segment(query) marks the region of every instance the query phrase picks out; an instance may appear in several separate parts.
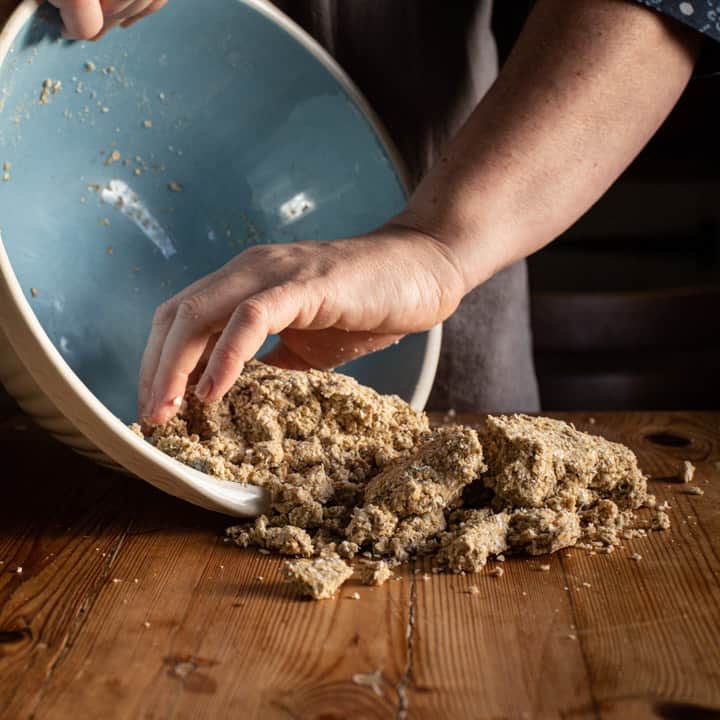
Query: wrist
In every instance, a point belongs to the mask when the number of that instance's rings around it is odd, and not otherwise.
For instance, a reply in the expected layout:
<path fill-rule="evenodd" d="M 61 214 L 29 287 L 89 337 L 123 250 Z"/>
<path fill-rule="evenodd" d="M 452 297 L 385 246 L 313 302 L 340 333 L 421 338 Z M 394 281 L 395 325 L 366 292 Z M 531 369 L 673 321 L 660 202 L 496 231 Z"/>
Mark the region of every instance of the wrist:
<path fill-rule="evenodd" d="M 461 279 L 463 296 L 487 280 L 512 261 L 507 252 L 512 246 L 507 226 L 503 227 L 501 222 L 493 223 L 478 216 L 477 211 L 470 213 L 446 203 L 441 211 L 430 208 L 413 197 L 406 208 L 391 221 L 391 225 L 405 228 L 428 239 L 437 246 L 438 251 L 452 264 Z"/>

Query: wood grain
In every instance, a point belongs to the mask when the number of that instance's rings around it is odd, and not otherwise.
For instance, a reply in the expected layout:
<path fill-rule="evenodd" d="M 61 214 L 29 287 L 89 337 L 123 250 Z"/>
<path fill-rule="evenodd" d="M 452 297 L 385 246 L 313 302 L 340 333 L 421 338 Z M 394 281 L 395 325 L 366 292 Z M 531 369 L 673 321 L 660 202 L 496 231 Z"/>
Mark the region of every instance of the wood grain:
<path fill-rule="evenodd" d="M 221 531 L 231 520 L 176 501 L 133 479 L 102 470 L 61 447 L 19 415 L 0 422 L 0 449 L 5 470 L 0 522 L 0 717 L 242 718 L 649 718 L 720 717 L 720 413 L 609 413 L 590 424 L 587 413 L 568 416 L 578 427 L 625 442 L 635 449 L 658 497 L 672 504 L 673 530 L 629 543 L 608 557 L 570 549 L 548 559 L 508 558 L 503 576 L 429 576 L 422 564 L 381 588 L 350 587 L 334 600 L 313 603 L 296 599 L 279 579 L 280 560 L 225 544 Z M 693 460 L 704 496 L 687 495 L 675 475 L 682 459 Z M 353 674 L 382 671 L 381 695 L 352 681 Z M 551 564 L 549 573 L 537 570 L 542 561 Z M 478 423 L 476 415 L 455 419 Z M 362 599 L 348 598 L 356 588 Z"/>

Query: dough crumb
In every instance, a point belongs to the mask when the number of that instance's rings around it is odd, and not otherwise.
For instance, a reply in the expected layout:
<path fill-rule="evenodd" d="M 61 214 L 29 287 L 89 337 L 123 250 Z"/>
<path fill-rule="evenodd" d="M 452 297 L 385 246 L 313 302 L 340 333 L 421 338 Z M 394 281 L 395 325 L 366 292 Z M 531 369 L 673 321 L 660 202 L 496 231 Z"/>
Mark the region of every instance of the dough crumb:
<path fill-rule="evenodd" d="M 488 575 L 496 577 L 502 577 L 504 573 L 504 571 L 503 567 L 498 566 L 491 569 L 488 573 Z"/>
<path fill-rule="evenodd" d="M 696 467 L 689 461 L 685 460 L 681 465 L 680 476 L 683 483 L 690 483 L 693 481 Z"/>
<path fill-rule="evenodd" d="M 105 166 L 109 166 L 117 162 L 121 159 L 121 154 L 119 150 L 114 150 L 107 158 L 104 163 Z"/>
<path fill-rule="evenodd" d="M 692 486 L 687 488 L 683 491 L 685 494 L 701 496 L 705 494 L 703 489 L 696 486 Z"/>
<path fill-rule="evenodd" d="M 360 673 L 352 675 L 352 682 L 357 685 L 368 687 L 378 696 L 382 696 L 382 686 L 383 678 L 381 668 L 371 673 Z"/>
<path fill-rule="evenodd" d="M 309 560 L 297 560 L 286 562 L 284 570 L 286 581 L 293 585 L 300 594 L 315 599 L 325 599 L 334 596 L 344 582 L 352 576 L 353 572 L 352 568 L 336 554 Z"/>
<path fill-rule="evenodd" d="M 179 193 L 183 192 L 184 189 L 182 185 L 176 181 L 172 181 L 168 183 L 168 189 L 172 191 L 172 192 Z"/>
<path fill-rule="evenodd" d="M 388 562 L 382 560 L 380 561 L 365 561 L 361 562 L 358 569 L 361 582 L 365 585 L 380 586 L 392 577 L 392 571 Z"/>
<path fill-rule="evenodd" d="M 39 100 L 40 104 L 47 105 L 50 101 L 50 97 L 51 91 L 54 95 L 54 81 L 48 78 L 43 82 L 40 96 Z"/>

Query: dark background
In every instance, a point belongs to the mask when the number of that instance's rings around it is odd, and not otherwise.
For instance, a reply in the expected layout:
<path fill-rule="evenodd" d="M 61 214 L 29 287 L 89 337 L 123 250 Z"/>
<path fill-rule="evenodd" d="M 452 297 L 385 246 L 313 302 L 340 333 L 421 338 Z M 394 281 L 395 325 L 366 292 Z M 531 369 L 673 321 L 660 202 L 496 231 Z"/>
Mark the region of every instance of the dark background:
<path fill-rule="evenodd" d="M 720 408 L 720 108 L 720 76 L 711 76 L 720 69 L 714 43 L 708 40 L 698 71 L 666 123 L 630 167 L 602 199 L 564 235 L 529 260 L 537 363 L 543 406 L 548 409 Z M 532 6 L 529 0 L 497 1 L 493 21 L 501 62 L 507 57 Z"/>

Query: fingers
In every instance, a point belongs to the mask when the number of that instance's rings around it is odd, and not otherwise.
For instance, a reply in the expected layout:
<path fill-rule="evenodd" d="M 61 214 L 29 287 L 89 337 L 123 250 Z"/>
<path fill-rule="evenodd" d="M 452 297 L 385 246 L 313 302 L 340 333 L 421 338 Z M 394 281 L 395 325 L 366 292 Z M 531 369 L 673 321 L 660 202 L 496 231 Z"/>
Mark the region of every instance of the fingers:
<path fill-rule="evenodd" d="M 202 358 L 211 337 L 221 332 L 228 322 L 236 309 L 248 297 L 262 289 L 264 281 L 257 272 L 249 271 L 229 274 L 213 279 L 198 291 L 187 290 L 171 302 L 165 310 L 161 310 L 146 351 L 148 360 L 144 363 L 143 381 L 147 387 L 148 378 L 152 378 L 148 402 L 144 408 L 144 414 L 151 423 L 165 423 L 174 415 L 187 386 L 189 377 Z M 173 316 L 168 328 L 168 316 L 174 312 Z"/>
<path fill-rule="evenodd" d="M 255 356 L 267 337 L 280 332 L 292 324 L 299 315 L 303 314 L 304 306 L 304 292 L 299 286 L 288 284 L 273 287 L 248 298 L 238 306 L 227 325 L 221 334 L 196 389 L 196 393 L 201 400 L 208 402 L 219 400 L 232 386 L 242 371 L 245 363 Z"/>
<path fill-rule="evenodd" d="M 123 28 L 128 28 L 135 24 L 136 22 L 157 12 L 167 4 L 168 0 L 155 0 L 147 9 L 125 20 L 121 24 Z"/>
<path fill-rule="evenodd" d="M 157 309 L 153 318 L 151 332 L 142 357 L 138 391 L 138 417 L 142 419 L 148 415 L 154 402 L 152 395 L 152 387 L 166 339 L 174 320 L 179 305 L 185 300 L 203 291 L 224 277 L 226 273 L 224 268 L 195 282 L 167 301 Z"/>
<path fill-rule="evenodd" d="M 167 0 L 50 0 L 52 4 L 60 10 L 63 26 L 63 34 L 67 37 L 77 39 L 99 39 L 110 30 L 120 25 L 128 27 L 137 20 L 154 13 L 167 4 Z"/>
<path fill-rule="evenodd" d="M 103 30 L 104 16 L 99 0 L 51 0 L 52 4 L 59 9 L 64 29 L 64 34 L 70 37 L 78 39 L 91 39 Z"/>

